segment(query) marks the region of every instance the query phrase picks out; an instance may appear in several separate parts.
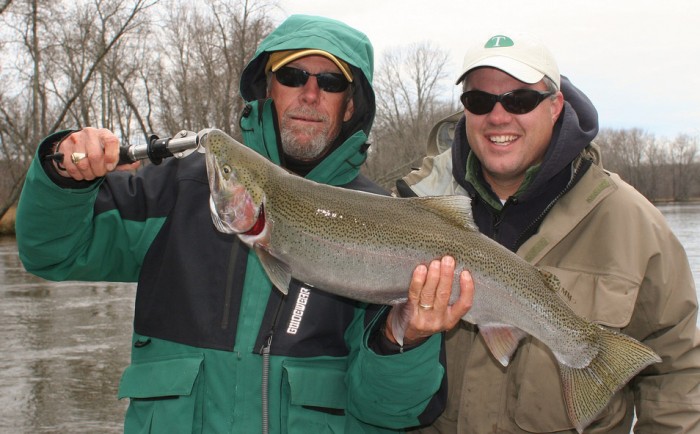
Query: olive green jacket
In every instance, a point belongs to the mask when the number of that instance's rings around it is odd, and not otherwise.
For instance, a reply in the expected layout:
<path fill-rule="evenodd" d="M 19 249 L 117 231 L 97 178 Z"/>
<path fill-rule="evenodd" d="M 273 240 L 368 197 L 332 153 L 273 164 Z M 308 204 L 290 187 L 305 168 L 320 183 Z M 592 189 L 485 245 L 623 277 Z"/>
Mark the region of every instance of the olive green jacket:
<path fill-rule="evenodd" d="M 521 245 L 516 253 L 532 264 L 556 275 L 568 291 L 567 302 L 577 314 L 604 326 L 621 331 L 645 343 L 660 355 L 663 361 L 648 367 L 616 394 L 608 406 L 584 432 L 588 434 L 629 434 L 636 413 L 635 432 L 647 434 L 700 433 L 700 335 L 697 328 L 698 303 L 693 278 L 684 249 L 669 228 L 660 212 L 640 194 L 617 176 L 602 169 L 597 146 L 591 145 L 582 153 L 594 163 L 573 188 L 556 202 L 535 234 Z M 463 322 L 448 334 L 447 346 L 449 393 L 446 411 L 435 423 L 419 433 L 481 434 L 488 433 L 577 433 L 567 416 L 563 401 L 556 360 L 542 343 L 531 337 L 524 338 L 508 367 L 504 368 L 492 357 L 474 325 Z M 418 195 L 450 195 L 467 193 L 452 177 L 452 159 L 449 151 L 426 159 L 421 169 L 403 178 Z"/>

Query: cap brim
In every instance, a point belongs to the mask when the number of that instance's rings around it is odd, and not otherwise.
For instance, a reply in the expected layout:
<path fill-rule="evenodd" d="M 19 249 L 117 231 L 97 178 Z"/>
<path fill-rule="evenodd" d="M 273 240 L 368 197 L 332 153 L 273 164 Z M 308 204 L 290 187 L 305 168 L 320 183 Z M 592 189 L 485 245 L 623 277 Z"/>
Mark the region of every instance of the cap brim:
<path fill-rule="evenodd" d="M 469 65 L 454 84 L 460 84 L 468 73 L 475 69 L 482 67 L 490 67 L 498 69 L 525 83 L 532 84 L 536 83 L 543 79 L 545 74 L 519 61 L 506 57 L 498 56 L 495 56 L 482 59 Z"/>
<path fill-rule="evenodd" d="M 352 73 L 348 70 L 350 68 L 333 55 L 323 50 L 315 49 L 306 49 L 304 50 L 299 50 L 294 52 L 280 60 L 271 66 L 271 71 L 275 72 L 280 68 L 295 60 L 305 57 L 316 55 L 325 57 L 334 62 L 348 81 L 353 82 Z"/>

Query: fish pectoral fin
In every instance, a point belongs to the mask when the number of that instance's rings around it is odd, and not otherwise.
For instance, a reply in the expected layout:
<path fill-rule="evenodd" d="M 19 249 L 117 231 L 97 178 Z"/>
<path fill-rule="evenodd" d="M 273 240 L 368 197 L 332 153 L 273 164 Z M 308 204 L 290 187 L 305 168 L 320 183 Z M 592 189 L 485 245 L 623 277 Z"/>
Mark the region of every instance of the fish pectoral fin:
<path fill-rule="evenodd" d="M 520 340 L 528 334 L 515 327 L 505 324 L 494 324 L 479 324 L 480 333 L 493 356 L 504 366 L 508 366 L 510 359 L 517 348 Z"/>
<path fill-rule="evenodd" d="M 286 295 L 288 294 L 288 290 L 291 279 L 291 270 L 288 264 L 275 257 L 269 250 L 258 244 L 255 244 L 254 249 L 266 273 L 275 287 L 281 292 Z"/>

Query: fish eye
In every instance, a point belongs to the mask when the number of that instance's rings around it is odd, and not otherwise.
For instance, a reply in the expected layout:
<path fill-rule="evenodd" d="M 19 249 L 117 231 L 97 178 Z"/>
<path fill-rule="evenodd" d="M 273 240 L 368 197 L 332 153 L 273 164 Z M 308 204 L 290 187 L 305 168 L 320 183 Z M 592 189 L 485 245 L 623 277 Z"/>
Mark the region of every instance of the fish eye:
<path fill-rule="evenodd" d="M 223 165 L 222 170 L 224 174 L 229 175 L 233 172 L 233 170 L 231 166 L 226 164 L 227 165 Z"/>

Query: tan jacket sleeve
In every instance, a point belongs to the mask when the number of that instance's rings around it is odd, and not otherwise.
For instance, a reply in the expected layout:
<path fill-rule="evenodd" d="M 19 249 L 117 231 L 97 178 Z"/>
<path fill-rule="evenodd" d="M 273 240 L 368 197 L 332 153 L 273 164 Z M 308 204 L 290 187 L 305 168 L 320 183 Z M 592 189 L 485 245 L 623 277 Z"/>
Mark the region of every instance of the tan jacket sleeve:
<path fill-rule="evenodd" d="M 682 246 L 671 233 L 664 238 L 659 240 L 661 249 L 658 254 L 650 258 L 637 302 L 636 314 L 625 332 L 648 335 L 642 341 L 655 350 L 663 359 L 662 363 L 651 366 L 635 379 L 635 395 L 637 418 L 635 433 L 700 433 L 700 341 L 697 326 L 697 297 L 692 274 Z"/>

